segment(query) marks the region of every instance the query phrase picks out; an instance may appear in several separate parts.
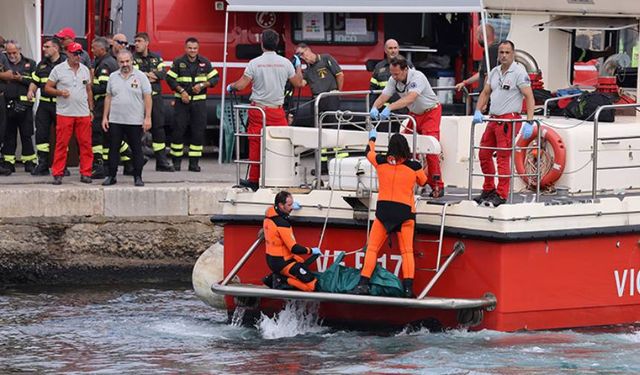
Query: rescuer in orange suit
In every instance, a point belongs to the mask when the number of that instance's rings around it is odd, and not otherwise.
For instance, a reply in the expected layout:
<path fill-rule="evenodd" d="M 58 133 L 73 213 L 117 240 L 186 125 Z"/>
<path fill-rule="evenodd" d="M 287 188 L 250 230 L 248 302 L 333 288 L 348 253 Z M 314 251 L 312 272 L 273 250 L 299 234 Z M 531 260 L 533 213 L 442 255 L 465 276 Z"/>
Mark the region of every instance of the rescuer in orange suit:
<path fill-rule="evenodd" d="M 281 191 L 275 196 L 274 205 L 267 209 L 263 225 L 266 247 L 266 256 L 267 264 L 274 274 L 285 276 L 287 284 L 297 289 L 310 292 L 316 290 L 317 280 L 310 271 L 303 263 L 303 259 L 299 255 L 307 254 L 320 255 L 321 251 L 318 247 L 310 248 L 299 245 L 295 239 L 289 217 L 292 210 L 300 208 L 299 204 L 293 201 L 291 194 L 286 191 Z M 274 289 L 277 285 L 271 285 Z"/>
<path fill-rule="evenodd" d="M 402 260 L 402 268 L 404 295 L 410 298 L 413 294 L 413 283 L 415 268 L 413 249 L 413 242 L 415 223 L 414 187 L 416 183 L 423 187 L 427 182 L 427 177 L 420 163 L 411 159 L 411 152 L 406 138 L 400 134 L 394 134 L 389 141 L 387 155 L 376 155 L 375 150 L 376 130 L 372 129 L 369 134 L 369 142 L 367 148 L 367 159 L 376 168 L 379 189 L 376 210 L 376 217 L 371 230 L 359 283 L 351 293 L 358 294 L 369 294 L 369 280 L 375 268 L 379 250 L 390 233 L 398 232 L 398 239 Z"/>

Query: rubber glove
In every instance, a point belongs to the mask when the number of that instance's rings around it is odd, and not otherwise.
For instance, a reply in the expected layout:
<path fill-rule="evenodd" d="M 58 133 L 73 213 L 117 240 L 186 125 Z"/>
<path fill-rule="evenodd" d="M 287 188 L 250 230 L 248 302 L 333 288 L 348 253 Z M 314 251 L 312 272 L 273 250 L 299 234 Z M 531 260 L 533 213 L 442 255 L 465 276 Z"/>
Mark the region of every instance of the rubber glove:
<path fill-rule="evenodd" d="M 301 61 L 298 55 L 296 54 L 295 53 L 293 57 L 294 61 L 294 67 L 297 68 L 301 66 Z"/>
<path fill-rule="evenodd" d="M 372 128 L 369 132 L 369 139 L 376 139 L 377 137 L 377 132 L 375 128 Z"/>
<path fill-rule="evenodd" d="M 302 208 L 299 202 L 295 201 L 294 201 L 292 205 L 292 209 L 295 210 L 300 210 Z"/>
<path fill-rule="evenodd" d="M 375 107 L 373 107 L 370 111 L 370 115 L 371 119 L 376 120 L 378 119 L 379 115 L 379 110 Z"/>
<path fill-rule="evenodd" d="M 533 125 L 529 122 L 523 122 L 521 131 L 523 139 L 526 140 L 530 138 L 532 136 L 533 132 Z"/>
<path fill-rule="evenodd" d="M 385 120 L 389 118 L 391 113 L 391 111 L 388 106 L 383 109 L 383 110 L 380 114 L 380 118 L 383 120 Z"/>
<path fill-rule="evenodd" d="M 473 118 L 473 122 L 471 123 L 475 124 L 482 123 L 483 121 L 483 117 L 482 113 L 478 110 L 475 110 Z"/>
<path fill-rule="evenodd" d="M 226 89 L 228 93 L 230 93 L 234 91 L 236 91 L 236 89 L 231 85 L 233 84 L 229 84 Z"/>
<path fill-rule="evenodd" d="M 322 254 L 321 250 L 317 247 L 314 247 L 310 250 L 312 251 L 312 255 L 320 255 Z"/>

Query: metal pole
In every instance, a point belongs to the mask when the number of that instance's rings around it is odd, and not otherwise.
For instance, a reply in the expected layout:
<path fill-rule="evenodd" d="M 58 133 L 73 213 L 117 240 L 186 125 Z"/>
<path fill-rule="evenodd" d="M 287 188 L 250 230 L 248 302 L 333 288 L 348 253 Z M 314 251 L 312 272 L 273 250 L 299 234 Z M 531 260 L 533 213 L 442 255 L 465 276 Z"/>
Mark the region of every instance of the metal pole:
<path fill-rule="evenodd" d="M 537 164 L 536 168 L 537 172 L 536 177 L 536 204 L 540 201 L 541 178 L 540 159 L 542 154 L 541 150 L 542 128 L 540 121 L 535 121 L 538 130 L 537 135 L 537 159 L 536 157 Z M 525 171 L 526 174 L 526 168 Z"/>
<path fill-rule="evenodd" d="M 219 132 L 219 150 L 218 163 L 222 165 L 222 152 L 224 148 L 224 140 L 223 136 L 224 130 L 224 121 L 225 99 L 226 89 L 227 67 L 227 57 L 228 49 L 227 51 L 228 34 L 229 12 L 225 10 L 225 23 L 224 42 L 223 65 L 222 85 L 221 96 L 221 110 Z"/>
<path fill-rule="evenodd" d="M 428 284 L 416 299 L 421 299 L 425 298 L 428 293 L 446 270 L 450 264 L 456 257 L 464 252 L 465 248 L 464 243 L 460 241 L 458 241 L 454 244 L 454 248 L 452 253 L 447 259 L 440 270 L 434 275 Z"/>
<path fill-rule="evenodd" d="M 232 108 L 232 111 L 235 111 L 235 148 L 236 160 L 239 161 L 240 159 L 240 121 L 239 108 Z M 237 182 L 239 185 L 240 181 L 240 163 L 236 162 Z"/>
<path fill-rule="evenodd" d="M 258 233 L 258 237 L 256 240 L 247 251 L 243 256 L 236 264 L 227 276 L 223 280 L 220 285 L 224 285 L 228 284 L 231 279 L 238 273 L 240 269 L 246 262 L 253 253 L 264 239 L 264 232 L 261 228 Z"/>
<path fill-rule="evenodd" d="M 515 169 L 514 163 L 516 143 L 515 142 L 516 132 L 517 126 L 516 128 L 517 123 L 512 122 L 508 125 L 511 127 L 511 140 L 512 144 L 511 149 L 511 156 L 509 164 L 510 164 L 509 187 L 509 196 L 508 200 L 511 205 L 513 202 L 513 195 L 514 175 Z M 498 175 L 500 174 L 498 171 Z"/>
<path fill-rule="evenodd" d="M 475 150 L 475 145 L 474 147 L 475 139 L 474 141 L 475 135 L 475 125 L 472 121 L 471 128 L 470 140 L 469 155 L 468 178 L 468 199 L 471 200 L 472 198 L 472 194 L 473 172 L 473 165 Z"/>
<path fill-rule="evenodd" d="M 322 141 L 322 131 L 318 117 L 319 106 L 319 102 L 321 98 L 325 96 L 326 93 L 321 93 L 314 99 L 314 126 L 318 132 L 318 146 L 316 150 L 315 157 L 316 171 L 316 177 L 315 188 L 318 189 L 321 187 L 321 163 Z"/>
<path fill-rule="evenodd" d="M 261 108 L 259 108 L 261 112 L 262 116 L 261 142 L 261 154 L 259 166 L 260 168 L 260 176 L 259 187 L 265 187 L 266 159 L 266 112 Z"/>
<path fill-rule="evenodd" d="M 593 162 L 592 175 L 592 199 L 596 200 L 597 186 L 597 178 L 598 150 L 598 124 L 599 126 L 598 119 L 600 114 L 603 108 L 608 106 L 602 106 L 597 109 L 595 113 L 593 135 L 593 153 L 592 158 Z"/>

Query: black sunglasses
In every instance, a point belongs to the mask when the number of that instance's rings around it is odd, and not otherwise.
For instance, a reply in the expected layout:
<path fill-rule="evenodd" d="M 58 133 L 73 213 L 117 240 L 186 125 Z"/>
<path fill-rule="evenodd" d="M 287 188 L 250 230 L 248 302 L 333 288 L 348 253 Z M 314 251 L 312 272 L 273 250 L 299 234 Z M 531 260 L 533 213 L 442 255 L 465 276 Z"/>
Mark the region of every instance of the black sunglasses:
<path fill-rule="evenodd" d="M 121 45 L 125 45 L 125 46 L 129 43 L 126 41 L 116 40 L 115 42 Z"/>
<path fill-rule="evenodd" d="M 83 51 L 80 50 L 80 51 L 73 52 L 73 55 L 77 56 L 81 56 Z"/>

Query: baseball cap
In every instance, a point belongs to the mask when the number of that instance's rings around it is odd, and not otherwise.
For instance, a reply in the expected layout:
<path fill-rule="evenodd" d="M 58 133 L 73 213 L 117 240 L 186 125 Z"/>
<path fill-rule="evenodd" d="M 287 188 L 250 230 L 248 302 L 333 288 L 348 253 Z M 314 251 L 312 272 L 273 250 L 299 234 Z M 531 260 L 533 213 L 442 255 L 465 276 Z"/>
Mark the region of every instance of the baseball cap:
<path fill-rule="evenodd" d="M 75 42 L 70 44 L 67 47 L 67 51 L 70 53 L 74 53 L 80 51 L 82 51 L 82 46 L 78 43 Z"/>
<path fill-rule="evenodd" d="M 61 39 L 69 38 L 71 39 L 75 39 L 76 36 L 74 31 L 72 28 L 68 27 L 64 28 L 63 28 L 56 33 L 55 36 Z"/>

